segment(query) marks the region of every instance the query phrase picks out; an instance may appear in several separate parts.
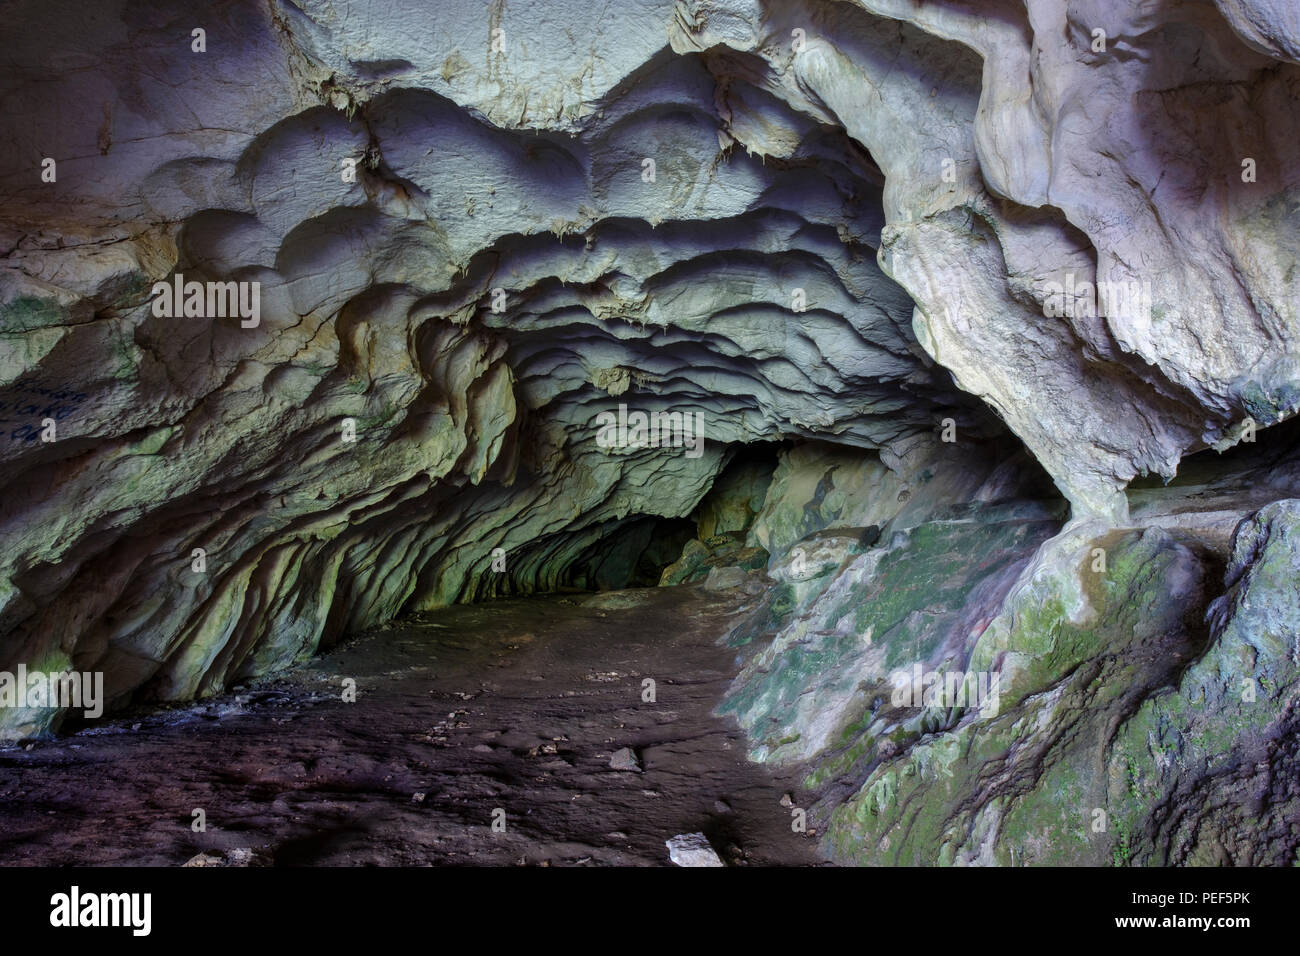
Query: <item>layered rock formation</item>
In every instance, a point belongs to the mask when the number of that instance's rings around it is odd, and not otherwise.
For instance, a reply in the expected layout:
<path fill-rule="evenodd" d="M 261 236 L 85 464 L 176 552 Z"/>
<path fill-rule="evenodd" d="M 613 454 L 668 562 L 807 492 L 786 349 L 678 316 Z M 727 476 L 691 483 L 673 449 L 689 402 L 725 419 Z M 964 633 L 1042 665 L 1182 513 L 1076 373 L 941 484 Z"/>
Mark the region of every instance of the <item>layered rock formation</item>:
<path fill-rule="evenodd" d="M 0 59 L 8 156 L 0 165 L 0 666 L 104 671 L 111 703 L 199 697 L 303 659 L 345 634 L 445 603 L 559 588 L 761 579 L 765 594 L 732 636 L 744 665 L 725 705 L 752 734 L 754 758 L 806 765 L 834 856 L 864 862 L 1280 862 L 1300 844 L 1288 785 L 1297 596 L 1287 582 L 1298 472 L 1284 420 L 1300 406 L 1296 292 L 1300 25 L 1282 3 L 654 0 L 593 11 L 578 4 L 233 0 L 196 14 L 181 3 L 18 1 Z M 999 675 L 998 708 L 895 703 L 891 675 L 909 669 Z M 159 287 L 178 280 L 256 291 L 256 309 L 159 309 Z M 0 733 L 19 738 L 58 726 L 58 708 L 6 708 Z M 659 414 L 674 430 L 666 448 L 641 445 L 625 428 L 633 413 Z M 1247 823 L 1268 820 L 1268 851 Z M 1257 681 L 1249 710 L 1238 678 Z"/>

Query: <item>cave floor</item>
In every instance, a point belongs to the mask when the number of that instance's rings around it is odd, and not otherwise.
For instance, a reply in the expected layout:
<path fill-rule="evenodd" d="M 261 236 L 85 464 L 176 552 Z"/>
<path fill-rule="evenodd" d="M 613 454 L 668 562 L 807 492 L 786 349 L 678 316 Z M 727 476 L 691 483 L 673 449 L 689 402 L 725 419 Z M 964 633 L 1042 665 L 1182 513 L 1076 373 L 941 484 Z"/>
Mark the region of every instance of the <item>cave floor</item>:
<path fill-rule="evenodd" d="M 683 587 L 503 601 L 441 610 L 351 639 L 296 671 L 196 705 L 132 713 L 52 741 L 0 752 L 0 863 L 11 865 L 178 865 L 206 853 L 205 863 L 269 865 L 661 865 L 669 863 L 664 840 L 676 834 L 703 831 L 729 865 L 820 864 L 815 836 L 792 833 L 784 793 L 805 807 L 795 775 L 784 779 L 745 758 L 745 736 L 731 720 L 711 714 L 735 671 L 734 652 L 716 644 L 742 598 Z M 631 746 L 643 761 L 642 773 L 611 769 L 611 753 Z M 655 680 L 656 702 L 642 703 L 643 679 Z M 342 700 L 344 678 L 356 680 L 356 702 Z M 204 810 L 206 832 L 193 831 L 194 809 Z M 504 810 L 504 833 L 492 826 L 496 810 Z"/>

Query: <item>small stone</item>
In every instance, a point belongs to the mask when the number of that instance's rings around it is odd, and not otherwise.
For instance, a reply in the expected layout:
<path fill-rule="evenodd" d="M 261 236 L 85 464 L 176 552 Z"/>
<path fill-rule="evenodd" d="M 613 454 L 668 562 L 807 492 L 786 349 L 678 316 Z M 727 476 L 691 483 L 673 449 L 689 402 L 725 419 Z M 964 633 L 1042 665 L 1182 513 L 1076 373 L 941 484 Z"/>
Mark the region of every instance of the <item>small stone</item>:
<path fill-rule="evenodd" d="M 672 862 L 678 866 L 689 867 L 723 867 L 723 863 L 702 832 L 675 836 L 665 841 Z"/>
<path fill-rule="evenodd" d="M 230 849 L 226 854 L 226 864 L 230 866 L 243 867 L 247 867 L 253 862 L 254 854 L 251 848 L 243 847 Z"/>
<path fill-rule="evenodd" d="M 642 769 L 639 761 L 634 751 L 630 748 L 625 747 L 615 752 L 610 758 L 609 765 L 612 769 L 640 773 Z"/>
<path fill-rule="evenodd" d="M 780 799 L 780 806 L 788 808 L 793 807 L 794 803 L 791 794 L 787 793 Z"/>
<path fill-rule="evenodd" d="M 714 801 L 714 811 L 720 814 L 728 814 L 732 812 L 731 806 L 724 800 L 719 799 Z"/>
<path fill-rule="evenodd" d="M 412 796 L 412 803 L 422 803 L 425 801 L 427 794 L 424 792 L 415 792 Z"/>
<path fill-rule="evenodd" d="M 224 865 L 224 861 L 219 857 L 202 852 L 189 859 L 186 863 L 182 864 L 183 867 L 197 867 L 220 866 Z"/>

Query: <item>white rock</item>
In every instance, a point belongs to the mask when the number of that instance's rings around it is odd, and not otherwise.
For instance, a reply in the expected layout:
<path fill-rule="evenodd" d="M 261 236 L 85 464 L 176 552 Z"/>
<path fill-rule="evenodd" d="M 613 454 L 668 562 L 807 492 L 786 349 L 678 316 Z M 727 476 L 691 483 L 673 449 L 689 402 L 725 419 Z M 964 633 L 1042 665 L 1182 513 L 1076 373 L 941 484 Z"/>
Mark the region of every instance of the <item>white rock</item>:
<path fill-rule="evenodd" d="M 723 863 L 702 832 L 675 836 L 665 842 L 669 852 L 669 857 L 674 864 L 685 867 L 723 867 Z"/>

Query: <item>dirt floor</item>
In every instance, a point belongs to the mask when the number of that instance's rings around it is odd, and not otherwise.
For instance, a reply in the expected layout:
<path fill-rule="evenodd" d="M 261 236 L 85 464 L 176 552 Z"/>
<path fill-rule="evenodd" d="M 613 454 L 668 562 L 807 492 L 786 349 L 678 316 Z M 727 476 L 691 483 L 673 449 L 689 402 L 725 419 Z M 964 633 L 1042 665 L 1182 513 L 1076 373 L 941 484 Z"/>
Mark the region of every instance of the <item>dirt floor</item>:
<path fill-rule="evenodd" d="M 814 865 L 821 862 L 815 836 L 793 833 L 786 793 L 798 807 L 809 803 L 795 783 L 745 759 L 745 738 L 733 721 L 711 714 L 735 671 L 734 652 L 716 645 L 740 599 L 684 587 L 507 601 L 443 610 L 355 638 L 290 675 L 192 706 L 125 715 L 61 739 L 0 752 L 0 865 L 179 865 L 198 857 L 197 865 L 666 865 L 666 838 L 703 831 L 727 863 L 737 865 Z M 611 754 L 632 747 L 644 772 L 611 769 Z M 345 677 L 356 680 L 356 702 L 342 700 Z M 644 678 L 655 680 L 655 703 L 642 702 Z M 195 809 L 204 810 L 206 832 L 192 830 Z"/>

